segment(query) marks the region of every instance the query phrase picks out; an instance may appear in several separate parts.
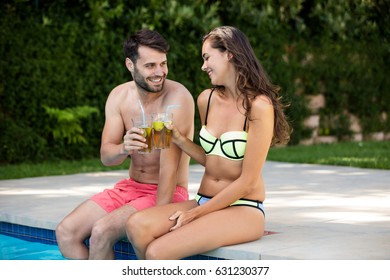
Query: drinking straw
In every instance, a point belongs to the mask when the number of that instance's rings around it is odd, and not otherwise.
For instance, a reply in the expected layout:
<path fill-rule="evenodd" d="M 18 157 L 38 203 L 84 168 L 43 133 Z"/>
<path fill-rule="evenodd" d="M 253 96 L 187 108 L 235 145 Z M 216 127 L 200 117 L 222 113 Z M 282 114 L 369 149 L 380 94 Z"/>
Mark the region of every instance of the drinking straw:
<path fill-rule="evenodd" d="M 166 109 L 165 118 L 164 116 L 164 121 L 166 121 L 169 114 L 169 110 L 173 108 L 177 108 L 181 106 L 182 105 L 175 104 L 173 105 L 168 105 Z"/>
<path fill-rule="evenodd" d="M 140 100 L 138 100 L 142 113 L 143 124 L 145 127 L 146 123 L 145 114 L 144 109 Z"/>

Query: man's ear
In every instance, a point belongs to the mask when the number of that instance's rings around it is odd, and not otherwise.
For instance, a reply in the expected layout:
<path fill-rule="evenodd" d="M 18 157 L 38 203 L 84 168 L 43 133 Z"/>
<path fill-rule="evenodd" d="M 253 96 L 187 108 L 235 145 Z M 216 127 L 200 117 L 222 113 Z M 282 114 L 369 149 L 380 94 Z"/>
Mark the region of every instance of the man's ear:
<path fill-rule="evenodd" d="M 134 63 L 128 58 L 126 58 L 125 63 L 126 66 L 129 71 L 132 72 L 134 71 Z"/>

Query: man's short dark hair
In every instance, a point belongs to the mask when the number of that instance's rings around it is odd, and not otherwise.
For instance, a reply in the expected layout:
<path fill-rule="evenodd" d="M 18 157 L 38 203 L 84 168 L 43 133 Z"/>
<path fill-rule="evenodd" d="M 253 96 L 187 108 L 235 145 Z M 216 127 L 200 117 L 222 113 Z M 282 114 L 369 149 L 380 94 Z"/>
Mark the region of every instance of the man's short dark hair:
<path fill-rule="evenodd" d="M 135 64 L 139 57 L 138 50 L 140 46 L 146 46 L 164 53 L 168 53 L 170 47 L 168 43 L 162 35 L 155 31 L 147 29 L 141 29 L 128 38 L 124 43 L 123 48 L 124 46 L 124 51 L 126 58 L 129 58 Z"/>

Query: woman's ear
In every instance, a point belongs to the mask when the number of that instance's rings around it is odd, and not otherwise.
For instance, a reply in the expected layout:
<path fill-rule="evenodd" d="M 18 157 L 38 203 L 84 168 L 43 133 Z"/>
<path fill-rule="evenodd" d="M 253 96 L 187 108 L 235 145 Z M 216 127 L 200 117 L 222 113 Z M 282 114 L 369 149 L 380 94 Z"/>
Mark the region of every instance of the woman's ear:
<path fill-rule="evenodd" d="M 126 58 L 125 63 L 126 66 L 129 71 L 132 72 L 134 71 L 134 63 L 128 58 Z"/>
<path fill-rule="evenodd" d="M 229 62 L 233 57 L 233 54 L 229 52 L 228 52 L 227 56 L 228 54 L 228 58 Z"/>

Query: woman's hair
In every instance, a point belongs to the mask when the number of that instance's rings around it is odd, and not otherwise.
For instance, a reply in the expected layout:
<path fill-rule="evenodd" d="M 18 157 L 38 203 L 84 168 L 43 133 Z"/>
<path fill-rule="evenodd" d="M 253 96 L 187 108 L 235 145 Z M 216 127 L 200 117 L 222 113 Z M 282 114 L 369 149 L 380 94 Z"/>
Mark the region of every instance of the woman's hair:
<path fill-rule="evenodd" d="M 251 102 L 255 97 L 262 94 L 268 97 L 272 102 L 274 109 L 275 122 L 274 123 L 274 136 L 271 144 L 283 144 L 288 143 L 292 131 L 283 111 L 287 106 L 282 104 L 279 94 L 280 87 L 272 84 L 266 72 L 257 58 L 246 35 L 237 28 L 229 26 L 222 26 L 214 29 L 203 37 L 202 43 L 209 39 L 212 47 L 224 52 L 228 52 L 233 55 L 230 61 L 236 69 L 237 76 L 236 79 L 236 86 L 239 93 L 244 97 L 243 106 L 246 111 L 246 116 L 250 117 Z M 225 87 L 218 86 L 223 92 Z"/>
<path fill-rule="evenodd" d="M 139 57 L 138 50 L 140 46 L 145 46 L 159 51 L 163 53 L 168 53 L 170 48 L 169 44 L 162 35 L 155 31 L 147 29 L 141 29 L 124 41 L 123 47 L 126 58 L 128 58 L 134 63 L 136 63 Z"/>

